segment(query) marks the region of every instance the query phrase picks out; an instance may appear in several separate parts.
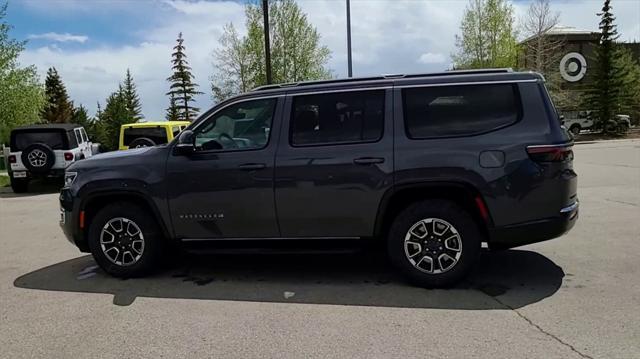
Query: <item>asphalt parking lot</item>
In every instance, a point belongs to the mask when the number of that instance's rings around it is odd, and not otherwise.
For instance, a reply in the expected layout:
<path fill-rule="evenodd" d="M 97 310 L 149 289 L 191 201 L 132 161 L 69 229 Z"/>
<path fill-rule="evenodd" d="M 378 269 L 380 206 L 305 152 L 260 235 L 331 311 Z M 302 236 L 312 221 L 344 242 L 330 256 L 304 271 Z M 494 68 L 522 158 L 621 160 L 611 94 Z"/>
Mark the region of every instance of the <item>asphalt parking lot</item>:
<path fill-rule="evenodd" d="M 39 193 L 17 196 L 4 189 L 0 194 L 0 358 L 65 358 L 204 357 L 227 358 L 385 357 L 426 358 L 432 357 L 549 358 L 640 358 L 640 140 L 576 145 L 575 167 L 579 175 L 580 219 L 572 231 L 560 239 L 507 251 L 484 254 L 477 272 L 466 283 L 450 290 L 426 290 L 409 286 L 393 273 L 384 259 L 376 255 L 236 256 L 184 258 L 174 267 L 149 278 L 120 280 L 108 277 L 100 271 L 90 257 L 82 254 L 64 239 L 59 227 L 57 194 L 44 186 Z"/>

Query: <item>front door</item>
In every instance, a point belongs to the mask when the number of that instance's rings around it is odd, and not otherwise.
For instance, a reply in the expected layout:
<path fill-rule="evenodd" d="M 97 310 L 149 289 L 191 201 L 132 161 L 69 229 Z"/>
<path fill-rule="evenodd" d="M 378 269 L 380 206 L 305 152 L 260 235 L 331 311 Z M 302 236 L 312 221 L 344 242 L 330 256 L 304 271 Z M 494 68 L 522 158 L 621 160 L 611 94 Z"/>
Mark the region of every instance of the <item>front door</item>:
<path fill-rule="evenodd" d="M 292 95 L 287 98 L 284 116 L 290 117 L 287 126 L 283 126 L 276 161 L 276 200 L 282 237 L 365 237 L 373 235 L 377 211 L 383 195 L 391 188 L 393 181 L 393 151 L 391 90 L 387 88 L 369 90 L 359 90 L 355 89 L 338 92 Z"/>
<path fill-rule="evenodd" d="M 193 129 L 196 140 L 196 152 L 186 156 L 171 154 L 167 166 L 169 205 L 176 237 L 182 239 L 243 238 L 278 237 L 279 233 L 275 211 L 274 194 L 274 165 L 277 131 L 282 100 L 275 96 L 232 103 L 220 109 Z"/>

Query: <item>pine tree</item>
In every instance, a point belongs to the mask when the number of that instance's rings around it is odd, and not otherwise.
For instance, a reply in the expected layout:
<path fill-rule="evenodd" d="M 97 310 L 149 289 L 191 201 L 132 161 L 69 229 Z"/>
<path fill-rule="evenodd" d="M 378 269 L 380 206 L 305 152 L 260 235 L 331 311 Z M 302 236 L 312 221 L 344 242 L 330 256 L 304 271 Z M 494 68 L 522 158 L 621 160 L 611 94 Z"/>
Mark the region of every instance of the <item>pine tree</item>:
<path fill-rule="evenodd" d="M 167 121 L 178 121 L 180 118 L 179 114 L 179 110 L 176 104 L 176 102 L 174 94 L 170 94 L 170 102 L 169 106 L 166 110 L 166 116 L 165 116 Z"/>
<path fill-rule="evenodd" d="M 596 63 L 594 70 L 593 81 L 593 87 L 587 91 L 586 104 L 592 112 L 595 128 L 605 129 L 607 122 L 613 119 L 619 108 L 620 104 L 621 90 L 624 84 L 624 75 L 620 70 L 620 66 L 615 62 L 619 51 L 616 47 L 615 40 L 619 37 L 616 26 L 614 23 L 615 18 L 611 11 L 610 0 L 605 0 L 601 13 L 597 13 L 601 18 L 599 26 L 601 31 L 599 43 L 595 50 L 594 62 Z"/>
<path fill-rule="evenodd" d="M 129 69 L 127 69 L 125 79 L 121 90 L 125 100 L 127 108 L 130 114 L 129 115 L 133 122 L 137 122 L 144 117 L 141 112 L 141 105 L 139 95 L 137 94 L 137 90 Z"/>
<path fill-rule="evenodd" d="M 170 89 L 167 95 L 174 95 L 176 105 L 178 108 L 178 118 L 181 120 L 192 121 L 198 116 L 199 109 L 189 104 L 195 100 L 193 96 L 203 93 L 196 90 L 197 85 L 191 81 L 195 78 L 191 72 L 191 68 L 186 60 L 185 47 L 183 43 L 182 33 L 179 33 L 176 45 L 172 54 L 172 69 L 174 73 L 167 79 L 170 83 Z"/>
<path fill-rule="evenodd" d="M 100 141 L 107 149 L 112 150 L 117 149 L 118 145 L 120 129 L 121 125 L 133 122 L 129 116 L 129 111 L 124 96 L 121 90 L 114 92 L 107 98 L 104 110 L 101 111 L 99 120 L 101 128 L 101 136 Z"/>
<path fill-rule="evenodd" d="M 65 123 L 69 122 L 73 114 L 73 104 L 69 99 L 66 89 L 55 67 L 50 67 L 47 72 L 47 76 L 45 80 L 45 90 L 46 104 L 42 111 L 41 115 L 46 122 L 51 123 Z"/>

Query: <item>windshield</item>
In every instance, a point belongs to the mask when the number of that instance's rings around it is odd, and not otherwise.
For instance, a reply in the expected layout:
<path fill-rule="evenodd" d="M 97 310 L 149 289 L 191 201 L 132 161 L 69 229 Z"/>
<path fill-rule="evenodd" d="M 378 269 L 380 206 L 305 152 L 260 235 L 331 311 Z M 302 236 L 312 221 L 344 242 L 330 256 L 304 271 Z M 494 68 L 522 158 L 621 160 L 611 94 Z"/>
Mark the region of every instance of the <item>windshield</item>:
<path fill-rule="evenodd" d="M 66 149 L 67 144 L 65 136 L 63 131 L 42 130 L 44 131 L 31 131 L 17 132 L 13 134 L 11 142 L 11 151 L 22 151 L 31 144 L 38 143 L 43 143 L 55 150 L 59 150 Z"/>

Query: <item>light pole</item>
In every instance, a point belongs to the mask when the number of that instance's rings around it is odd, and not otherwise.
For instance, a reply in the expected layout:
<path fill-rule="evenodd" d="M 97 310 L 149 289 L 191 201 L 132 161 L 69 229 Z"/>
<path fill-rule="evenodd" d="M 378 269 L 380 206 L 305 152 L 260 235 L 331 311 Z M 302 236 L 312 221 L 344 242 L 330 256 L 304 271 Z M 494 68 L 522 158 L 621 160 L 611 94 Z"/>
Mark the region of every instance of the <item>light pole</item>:
<path fill-rule="evenodd" d="M 347 28 L 347 47 L 348 55 L 347 53 L 348 59 L 348 77 L 352 77 L 352 64 L 351 43 L 351 32 L 350 11 L 350 0 L 346 0 L 346 6 Z"/>
<path fill-rule="evenodd" d="M 271 84 L 272 82 L 271 62 L 270 55 L 270 42 L 269 27 L 268 0 L 262 0 L 263 13 L 264 27 L 265 54 L 266 70 L 266 78 L 267 84 Z"/>

